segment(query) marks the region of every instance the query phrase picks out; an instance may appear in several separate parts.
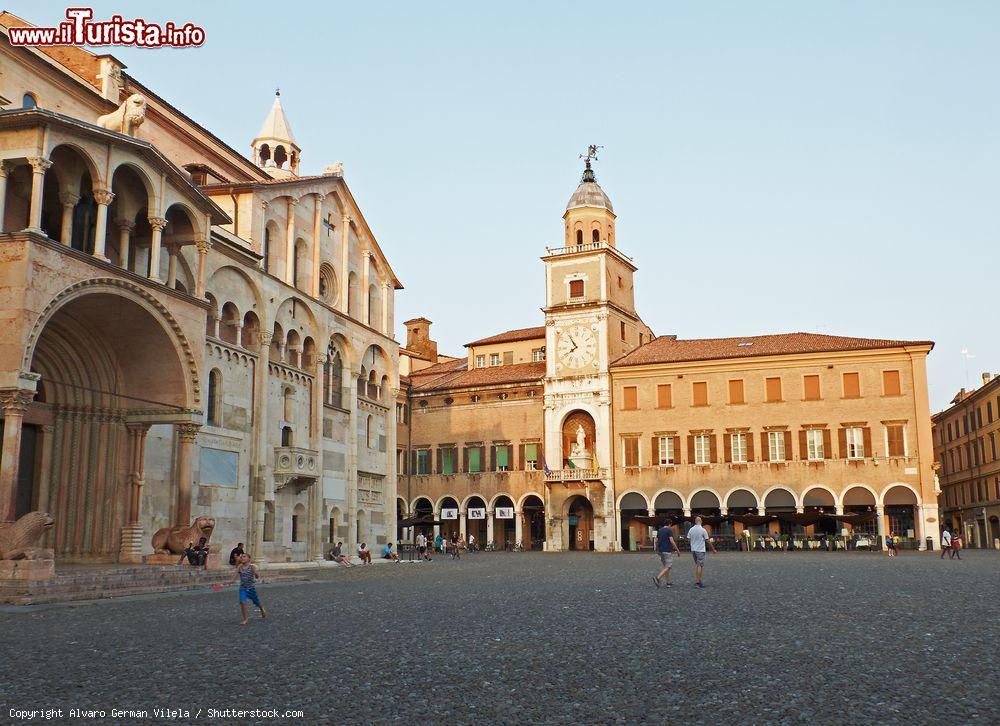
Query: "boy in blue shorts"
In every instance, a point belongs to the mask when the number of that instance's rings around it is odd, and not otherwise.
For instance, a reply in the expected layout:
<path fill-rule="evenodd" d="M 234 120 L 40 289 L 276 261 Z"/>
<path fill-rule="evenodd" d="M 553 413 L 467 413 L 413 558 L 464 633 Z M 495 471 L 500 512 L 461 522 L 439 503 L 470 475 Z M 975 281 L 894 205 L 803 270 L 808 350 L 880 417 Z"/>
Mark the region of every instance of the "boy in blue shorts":
<path fill-rule="evenodd" d="M 246 601 L 249 599 L 260 610 L 261 618 L 266 618 L 266 611 L 260 602 L 255 587 L 255 582 L 259 577 L 256 566 L 251 563 L 249 555 L 244 553 L 240 558 L 237 574 L 239 583 L 239 598 L 243 619 L 239 625 L 248 625 L 248 617 Z"/>

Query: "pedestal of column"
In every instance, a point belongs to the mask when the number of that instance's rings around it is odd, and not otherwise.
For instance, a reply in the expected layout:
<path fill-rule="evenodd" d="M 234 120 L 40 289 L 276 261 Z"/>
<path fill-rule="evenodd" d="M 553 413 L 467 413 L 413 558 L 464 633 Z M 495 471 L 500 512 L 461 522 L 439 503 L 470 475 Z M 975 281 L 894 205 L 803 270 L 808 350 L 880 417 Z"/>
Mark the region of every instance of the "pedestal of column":
<path fill-rule="evenodd" d="M 119 556 L 119 562 L 126 563 L 142 563 L 143 539 L 144 528 L 140 525 L 136 524 L 123 527 L 121 534 Z"/>

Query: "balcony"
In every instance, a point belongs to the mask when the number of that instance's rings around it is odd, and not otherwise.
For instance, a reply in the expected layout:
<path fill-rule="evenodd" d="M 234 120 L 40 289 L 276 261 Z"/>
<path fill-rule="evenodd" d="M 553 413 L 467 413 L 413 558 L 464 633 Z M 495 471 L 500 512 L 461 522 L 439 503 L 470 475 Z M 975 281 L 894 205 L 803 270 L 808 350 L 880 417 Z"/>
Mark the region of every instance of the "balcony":
<path fill-rule="evenodd" d="M 274 466 L 275 490 L 279 489 L 293 482 L 300 487 L 308 486 L 316 482 L 320 476 L 319 457 L 318 451 L 288 446 L 289 447 L 275 447 L 275 462 Z"/>
<path fill-rule="evenodd" d="M 626 255 L 611 245 L 605 240 L 601 241 L 556 248 L 547 248 L 544 257 L 553 257 L 561 255 L 584 253 L 602 250 L 607 250 L 631 262 L 633 257 Z"/>
<path fill-rule="evenodd" d="M 610 476 L 608 468 L 601 467 L 596 469 L 579 469 L 581 468 L 550 470 L 544 474 L 546 482 L 570 482 L 593 481 L 606 479 Z"/>

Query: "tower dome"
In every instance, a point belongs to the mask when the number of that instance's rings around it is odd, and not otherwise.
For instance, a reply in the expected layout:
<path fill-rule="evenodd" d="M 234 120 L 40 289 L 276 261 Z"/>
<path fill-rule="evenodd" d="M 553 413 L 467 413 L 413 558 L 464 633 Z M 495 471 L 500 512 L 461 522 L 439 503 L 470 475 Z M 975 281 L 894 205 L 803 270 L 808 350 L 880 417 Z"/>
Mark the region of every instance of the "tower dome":
<path fill-rule="evenodd" d="M 567 203 L 566 208 L 568 210 L 578 207 L 601 207 L 613 212 L 613 207 L 608 196 L 597 182 L 588 157 L 581 182 Z"/>
<path fill-rule="evenodd" d="M 596 159 L 596 154 L 599 147 L 592 145 L 585 156 L 585 167 L 581 181 L 567 203 L 563 217 L 565 224 L 565 247 L 579 248 L 584 245 L 606 244 L 615 247 L 615 216 L 610 199 L 597 182 L 591 164 L 592 159 Z"/>
<path fill-rule="evenodd" d="M 288 120 L 281 103 L 280 90 L 275 92 L 275 98 L 269 113 L 256 138 L 252 141 L 253 157 L 255 163 L 273 177 L 280 178 L 298 175 L 301 150 L 295 141 Z"/>

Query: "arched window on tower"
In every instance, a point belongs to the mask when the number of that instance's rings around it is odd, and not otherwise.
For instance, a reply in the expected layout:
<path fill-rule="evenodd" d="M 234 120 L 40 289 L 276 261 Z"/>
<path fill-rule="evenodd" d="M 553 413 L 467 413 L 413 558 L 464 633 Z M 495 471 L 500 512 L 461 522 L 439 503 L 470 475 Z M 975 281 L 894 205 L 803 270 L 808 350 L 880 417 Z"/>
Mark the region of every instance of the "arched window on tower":
<path fill-rule="evenodd" d="M 221 423 L 221 412 L 222 406 L 221 389 L 222 385 L 221 376 L 221 372 L 217 369 L 213 369 L 209 375 L 207 403 L 207 418 L 209 426 L 219 426 Z"/>
<path fill-rule="evenodd" d="M 259 150 L 259 165 L 264 168 L 267 164 L 271 159 L 271 154 L 269 145 L 265 143 L 266 144 L 262 144 Z"/>
<path fill-rule="evenodd" d="M 270 230 L 265 226 L 263 238 L 262 251 L 262 262 L 264 271 L 269 271 L 270 247 Z"/>
<path fill-rule="evenodd" d="M 576 244 L 578 245 L 582 245 L 583 243 L 583 231 L 581 230 L 577 230 L 576 235 Z"/>
<path fill-rule="evenodd" d="M 38 106 L 37 99 L 32 93 L 26 92 L 22 98 L 22 108 L 29 109 L 35 108 Z"/>
<path fill-rule="evenodd" d="M 598 243 L 600 240 L 600 233 L 598 229 L 594 229 L 592 233 L 594 243 Z"/>

